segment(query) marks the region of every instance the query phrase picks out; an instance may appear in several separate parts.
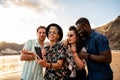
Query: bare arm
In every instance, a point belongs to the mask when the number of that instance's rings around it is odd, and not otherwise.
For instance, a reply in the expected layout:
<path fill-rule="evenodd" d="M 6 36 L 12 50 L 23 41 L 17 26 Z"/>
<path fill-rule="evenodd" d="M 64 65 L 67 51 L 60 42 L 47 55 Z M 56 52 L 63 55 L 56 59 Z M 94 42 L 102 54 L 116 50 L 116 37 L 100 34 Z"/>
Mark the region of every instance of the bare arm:
<path fill-rule="evenodd" d="M 23 61 L 27 61 L 34 60 L 36 58 L 35 54 L 26 50 L 21 50 L 20 60 Z"/>
<path fill-rule="evenodd" d="M 57 69 L 61 69 L 63 66 L 63 60 L 58 60 L 57 63 L 50 63 L 52 64 L 51 68 Z"/>
<path fill-rule="evenodd" d="M 78 68 L 83 69 L 85 67 L 85 63 L 80 59 L 77 53 L 75 53 L 74 52 L 73 57 Z"/>
<path fill-rule="evenodd" d="M 78 68 L 83 69 L 85 66 L 84 62 L 82 61 L 76 51 L 76 47 L 72 47 L 68 46 L 68 49 L 71 53 L 72 54 L 76 64 Z"/>
<path fill-rule="evenodd" d="M 111 53 L 111 52 L 112 51 L 109 50 L 105 51 L 101 53 L 99 54 L 101 55 L 91 55 L 90 58 L 92 60 L 98 62 L 111 63 L 112 58 Z"/>
<path fill-rule="evenodd" d="M 63 67 L 63 60 L 59 60 L 55 63 L 48 63 L 44 57 L 43 59 L 39 59 L 38 62 L 41 66 L 50 68 L 59 69 Z"/>
<path fill-rule="evenodd" d="M 104 36 L 99 36 L 99 37 L 95 39 L 95 46 L 94 46 L 98 51 L 99 52 L 98 55 L 91 54 L 90 56 L 90 60 L 92 60 L 97 62 L 106 63 L 111 63 L 112 58 L 111 53 L 109 46 L 109 44 L 108 39 Z M 101 49 L 100 50 L 100 48 L 101 48 Z M 101 51 L 102 51 L 102 52 L 101 53 Z"/>
<path fill-rule="evenodd" d="M 85 59 L 90 58 L 88 59 L 92 60 L 96 62 L 107 63 L 111 63 L 112 58 L 111 53 L 111 51 L 109 50 L 102 52 L 98 55 L 92 54 L 88 55 L 90 54 L 82 51 L 81 52 L 79 55 L 80 57 Z"/>

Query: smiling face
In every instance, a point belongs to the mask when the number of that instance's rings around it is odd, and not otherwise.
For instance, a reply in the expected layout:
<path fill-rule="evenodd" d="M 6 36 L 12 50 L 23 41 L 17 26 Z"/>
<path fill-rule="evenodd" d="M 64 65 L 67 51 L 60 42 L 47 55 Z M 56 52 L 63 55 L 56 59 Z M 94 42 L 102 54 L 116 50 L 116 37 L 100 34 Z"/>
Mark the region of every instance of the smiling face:
<path fill-rule="evenodd" d="M 46 36 L 46 29 L 44 28 L 39 28 L 37 32 L 37 34 L 39 41 L 43 42 L 45 40 Z"/>
<path fill-rule="evenodd" d="M 48 33 L 48 39 L 53 42 L 57 42 L 59 38 L 59 36 L 57 28 L 55 26 L 51 26 Z"/>
<path fill-rule="evenodd" d="M 68 43 L 73 44 L 75 44 L 76 43 L 77 37 L 74 31 L 75 30 L 71 30 L 67 33 L 67 37 Z"/>
<path fill-rule="evenodd" d="M 79 34 L 81 38 L 82 36 L 82 39 L 86 39 L 90 36 L 89 35 L 90 30 L 87 24 L 77 24 L 76 27 L 77 25 L 76 29 L 78 30 L 78 34 Z"/>

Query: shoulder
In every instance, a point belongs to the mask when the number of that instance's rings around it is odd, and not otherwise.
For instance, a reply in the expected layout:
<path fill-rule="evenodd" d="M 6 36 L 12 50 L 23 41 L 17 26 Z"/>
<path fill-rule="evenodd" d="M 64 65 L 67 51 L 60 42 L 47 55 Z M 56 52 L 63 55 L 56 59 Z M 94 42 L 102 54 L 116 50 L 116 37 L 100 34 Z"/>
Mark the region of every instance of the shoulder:
<path fill-rule="evenodd" d="M 65 40 L 59 43 L 65 47 L 67 47 L 68 43 L 67 40 Z"/>
<path fill-rule="evenodd" d="M 96 32 L 97 37 L 96 35 L 95 38 L 95 43 L 100 46 L 103 47 L 109 46 L 109 42 L 107 37 L 104 35 L 100 33 Z"/>
<path fill-rule="evenodd" d="M 100 33 L 95 31 L 94 34 L 95 34 L 94 37 L 96 40 L 107 40 L 107 37 L 104 35 Z"/>
<path fill-rule="evenodd" d="M 58 42 L 55 47 L 58 48 L 59 51 L 60 49 L 64 51 L 65 49 L 66 51 L 66 49 L 65 45 L 61 42 Z"/>
<path fill-rule="evenodd" d="M 36 43 L 37 39 L 30 39 L 26 41 L 25 45 L 31 45 Z"/>
<path fill-rule="evenodd" d="M 64 45 L 63 42 L 60 42 L 56 43 L 56 46 L 63 46 Z"/>
<path fill-rule="evenodd" d="M 36 39 L 30 39 L 26 42 L 31 43 L 36 42 L 38 40 Z"/>

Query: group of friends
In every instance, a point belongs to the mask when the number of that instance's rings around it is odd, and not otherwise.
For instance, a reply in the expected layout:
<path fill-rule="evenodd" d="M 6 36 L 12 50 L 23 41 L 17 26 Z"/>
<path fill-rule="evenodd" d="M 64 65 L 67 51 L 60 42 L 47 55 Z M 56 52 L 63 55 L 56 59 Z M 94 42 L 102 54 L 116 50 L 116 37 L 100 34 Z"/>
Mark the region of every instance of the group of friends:
<path fill-rule="evenodd" d="M 76 22 L 75 25 L 70 26 L 68 30 L 67 37 L 68 38 L 64 41 L 62 41 L 63 35 L 63 31 L 59 24 L 53 23 L 49 24 L 47 27 L 43 26 L 39 26 L 37 29 L 36 34 L 37 32 L 37 39 L 31 39 L 26 42 L 22 50 L 21 51 L 21 55 L 20 57 L 21 61 L 25 61 L 20 79 L 21 80 L 113 80 L 113 72 L 111 68 L 110 64 L 112 60 L 111 50 L 110 49 L 108 39 L 103 35 L 99 33 L 92 29 L 88 19 L 84 17 L 80 17 Z M 36 52 L 35 47 L 41 47 L 42 59 L 38 56 Z M 49 44 L 45 44 L 44 40 L 45 42 L 46 37 L 48 38 L 49 42 Z M 43 70 L 43 68 L 45 68 L 45 73 Z M 87 67 L 87 70 L 84 68 Z"/>

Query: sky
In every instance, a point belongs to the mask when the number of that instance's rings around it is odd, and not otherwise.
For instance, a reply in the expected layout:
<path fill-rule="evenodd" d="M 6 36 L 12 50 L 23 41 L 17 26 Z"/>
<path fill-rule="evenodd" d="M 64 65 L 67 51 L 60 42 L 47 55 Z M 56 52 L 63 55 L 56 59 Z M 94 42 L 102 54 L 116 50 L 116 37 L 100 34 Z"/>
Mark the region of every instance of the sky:
<path fill-rule="evenodd" d="M 4 41 L 7 42 L 12 42 L 16 43 L 21 44 L 25 42 L 30 39 L 34 39 L 37 38 L 36 34 L 36 30 L 38 26 L 42 25 L 46 26 L 52 23 L 56 23 L 60 25 L 62 27 L 63 31 L 64 34 L 63 39 L 66 39 L 66 37 L 69 26 L 74 25 L 76 20 L 80 18 L 81 17 L 85 17 L 89 20 L 92 27 L 92 28 L 96 28 L 102 25 L 106 24 L 111 21 L 117 18 L 120 14 L 120 4 L 119 6 L 120 0 L 0 0 L 0 42 Z M 46 40 L 47 42 L 47 37 Z"/>

